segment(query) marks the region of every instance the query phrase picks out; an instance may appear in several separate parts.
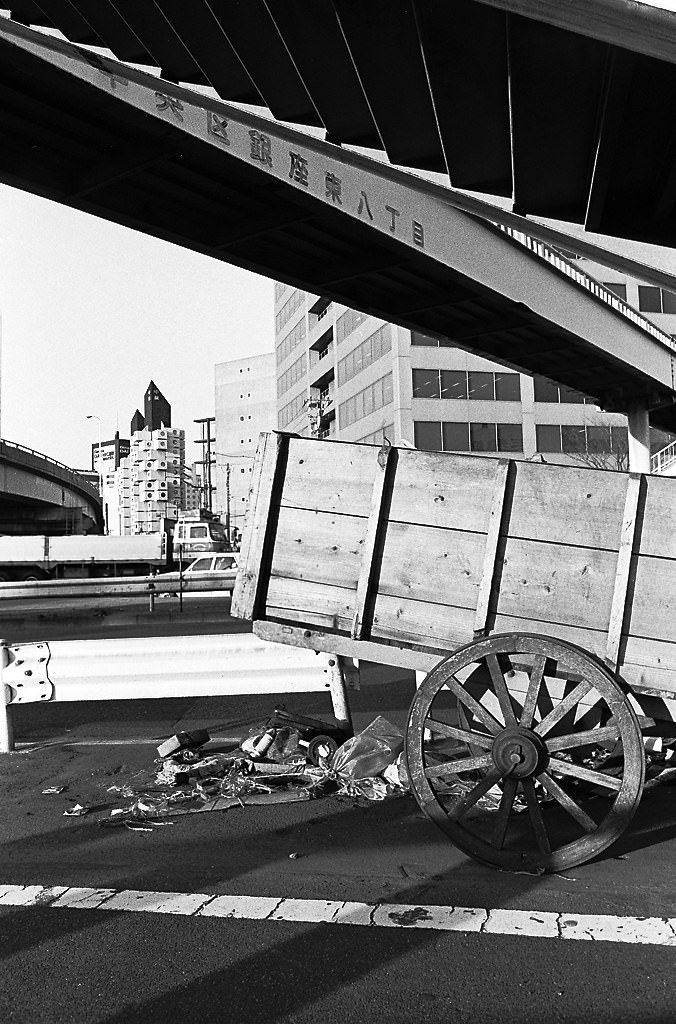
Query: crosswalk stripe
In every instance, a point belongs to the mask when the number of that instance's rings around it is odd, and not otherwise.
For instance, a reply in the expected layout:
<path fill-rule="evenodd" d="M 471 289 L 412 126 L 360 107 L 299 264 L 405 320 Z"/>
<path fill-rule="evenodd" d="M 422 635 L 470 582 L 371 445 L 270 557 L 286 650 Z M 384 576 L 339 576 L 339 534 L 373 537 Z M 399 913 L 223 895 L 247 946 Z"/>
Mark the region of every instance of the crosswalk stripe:
<path fill-rule="evenodd" d="M 432 905 L 396 904 L 195 893 L 161 892 L 139 890 L 59 886 L 0 884 L 0 906 L 100 910 L 303 923 L 436 930 L 487 935 L 526 936 L 544 939 L 593 941 L 670 946 L 676 946 L 676 918 L 641 917 L 560 913 L 548 911 L 475 908 Z"/>

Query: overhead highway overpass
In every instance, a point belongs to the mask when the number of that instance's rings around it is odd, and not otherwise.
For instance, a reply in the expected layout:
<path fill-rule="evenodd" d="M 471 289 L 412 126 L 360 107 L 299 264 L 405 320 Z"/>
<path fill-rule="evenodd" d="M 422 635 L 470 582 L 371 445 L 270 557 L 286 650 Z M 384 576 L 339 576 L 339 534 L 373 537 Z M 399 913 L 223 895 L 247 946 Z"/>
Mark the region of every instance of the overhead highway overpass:
<path fill-rule="evenodd" d="M 605 140 L 610 121 L 601 117 L 596 137 L 580 127 L 613 106 L 614 70 L 630 37 L 624 4 L 609 0 L 594 2 L 589 23 L 599 29 L 602 9 L 614 30 L 606 40 L 584 31 L 580 3 L 566 5 L 571 25 L 553 25 L 553 4 L 478 3 L 316 2 L 257 0 L 242 4 L 45 1 L 13 5 L 13 20 L 0 19 L 0 129 L 3 135 L 0 180 L 316 293 L 408 327 L 446 336 L 459 345 L 526 372 L 543 374 L 585 393 L 605 408 L 628 412 L 645 431 L 647 410 L 654 424 L 676 430 L 675 343 L 622 304 L 609 299 L 556 255 L 527 247 L 495 226 L 495 220 L 531 231 L 524 209 L 574 219 L 592 200 L 611 151 L 621 159 L 622 110 L 616 108 L 614 149 Z M 636 53 L 636 62 L 655 61 L 669 82 L 672 18 L 664 30 L 664 54 Z M 89 48 L 99 44 L 126 61 L 162 68 L 162 79 L 120 64 Z M 16 20 L 55 27 L 80 47 L 24 28 Z M 210 87 L 237 106 L 173 84 L 172 79 Z M 509 11 L 517 7 L 548 15 L 540 21 Z M 456 186 L 487 192 L 489 201 L 459 192 Z M 592 177 L 585 178 L 580 167 L 594 155 Z M 612 176 L 606 171 L 604 194 L 610 202 Z M 541 55 L 556 57 L 557 78 Z M 511 209 L 495 203 L 511 191 Z M 301 132 L 278 122 L 304 124 Z M 588 220 L 609 230 L 608 220 Z"/>
<path fill-rule="evenodd" d="M 3 439 L 0 443 L 0 534 L 64 534 L 88 532 L 102 532 L 103 524 L 101 501 L 97 491 L 87 480 L 65 465 L 33 450 Z"/>

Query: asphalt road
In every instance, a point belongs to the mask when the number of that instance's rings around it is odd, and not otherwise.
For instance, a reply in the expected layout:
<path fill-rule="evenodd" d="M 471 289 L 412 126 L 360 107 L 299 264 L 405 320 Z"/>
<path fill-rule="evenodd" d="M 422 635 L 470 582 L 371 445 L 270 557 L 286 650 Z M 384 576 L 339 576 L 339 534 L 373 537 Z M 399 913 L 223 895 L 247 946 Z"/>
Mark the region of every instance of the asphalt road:
<path fill-rule="evenodd" d="M 553 876 L 515 875 L 484 868 L 452 847 L 408 796 L 362 806 L 336 797 L 272 807 L 245 807 L 181 818 L 148 832 L 98 826 L 123 799 L 109 787 L 142 782 L 152 770 L 156 744 L 177 730 L 206 726 L 217 747 L 266 719 L 279 697 L 252 697 L 30 705 L 14 709 L 18 752 L 0 757 L 0 950 L 4 961 L 0 984 L 0 1019 L 25 1024 L 129 1022 L 294 1022 L 399 1021 L 668 1024 L 676 1020 L 675 946 L 653 941 L 618 941 L 617 920 L 676 917 L 673 865 L 676 852 L 675 789 L 658 789 L 645 799 L 629 834 L 595 862 Z M 403 728 L 414 684 L 410 674 L 366 666 L 362 689 L 350 698 L 358 730 L 380 713 Z M 608 914 L 611 940 L 568 941 L 549 926 L 567 916 L 569 922 Z M 456 932 L 425 924 L 450 907 L 469 908 L 488 925 Z M 310 715 L 330 715 L 327 693 L 287 696 L 287 707 Z M 208 915 L 214 897 L 246 897 L 243 917 Z M 318 901 L 333 901 L 362 924 L 316 920 Z M 36 902 L 22 906 L 9 886 L 41 886 Z M 91 804 L 85 817 L 66 817 L 62 812 L 75 801 Z M 50 785 L 65 786 L 61 794 L 42 794 Z M 226 629 L 242 625 L 224 618 Z"/>

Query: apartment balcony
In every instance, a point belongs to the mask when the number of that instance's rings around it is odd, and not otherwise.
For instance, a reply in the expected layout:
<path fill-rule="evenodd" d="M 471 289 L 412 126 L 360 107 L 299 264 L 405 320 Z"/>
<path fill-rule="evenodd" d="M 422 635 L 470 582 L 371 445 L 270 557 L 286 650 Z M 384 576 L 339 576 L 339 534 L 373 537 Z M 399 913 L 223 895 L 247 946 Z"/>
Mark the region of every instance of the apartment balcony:
<path fill-rule="evenodd" d="M 334 345 L 331 343 L 319 352 L 310 351 L 309 355 L 310 359 L 309 378 L 310 386 L 323 389 L 335 378 L 334 355 Z"/>

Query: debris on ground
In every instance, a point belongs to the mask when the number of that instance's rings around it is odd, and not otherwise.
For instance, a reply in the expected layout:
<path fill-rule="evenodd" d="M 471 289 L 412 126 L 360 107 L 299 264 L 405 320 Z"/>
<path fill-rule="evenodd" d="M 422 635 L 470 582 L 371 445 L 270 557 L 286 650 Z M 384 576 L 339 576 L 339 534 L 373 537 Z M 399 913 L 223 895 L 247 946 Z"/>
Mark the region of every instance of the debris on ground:
<path fill-rule="evenodd" d="M 66 787 L 63 785 L 53 785 L 46 788 L 42 790 L 42 794 L 45 795 L 59 794 L 63 792 Z"/>
<path fill-rule="evenodd" d="M 177 816 L 223 810 L 250 805 L 267 805 L 311 800 L 330 795 L 379 800 L 409 792 L 410 787 L 403 759 L 403 734 L 380 716 L 356 736 L 349 736 L 344 728 L 322 721 L 292 715 L 277 707 L 273 716 L 259 727 L 255 727 L 237 749 L 226 752 L 197 749 L 208 742 L 208 734 L 203 730 L 188 734 L 179 733 L 157 748 L 171 751 L 156 761 L 154 775 L 146 773 L 137 786 L 111 786 L 107 790 L 132 799 L 128 806 L 113 809 L 109 817 L 99 822 L 105 826 L 122 826 L 144 831 Z M 185 742 L 183 736 L 200 737 L 207 736 L 203 743 Z"/>
<path fill-rule="evenodd" d="M 176 734 L 165 741 L 157 748 L 159 755 L 163 757 L 171 756 L 181 750 L 195 750 L 205 745 L 210 739 L 209 733 L 205 730 L 198 730 L 191 732 L 181 732 Z"/>
<path fill-rule="evenodd" d="M 63 812 L 64 816 L 83 816 L 87 814 L 90 808 L 86 805 L 83 805 L 79 803 L 75 803 L 74 805 L 67 809 Z"/>

